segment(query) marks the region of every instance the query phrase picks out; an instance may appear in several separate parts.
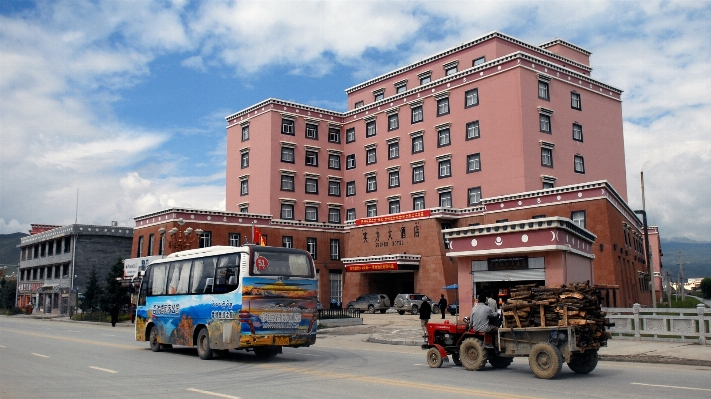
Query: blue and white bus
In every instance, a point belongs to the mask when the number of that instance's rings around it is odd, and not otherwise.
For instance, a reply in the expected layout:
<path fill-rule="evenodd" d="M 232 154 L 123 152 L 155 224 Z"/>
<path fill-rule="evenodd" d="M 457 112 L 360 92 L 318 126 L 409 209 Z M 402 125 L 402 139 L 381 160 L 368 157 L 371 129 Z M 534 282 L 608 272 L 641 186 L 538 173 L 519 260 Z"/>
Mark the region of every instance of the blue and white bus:
<path fill-rule="evenodd" d="M 229 349 L 242 349 L 252 351 L 258 356 L 268 358 L 280 353 L 283 347 L 312 346 L 316 340 L 317 318 L 317 282 L 313 260 L 307 252 L 297 249 L 248 245 L 240 247 L 217 246 L 173 253 L 163 259 L 152 262 L 143 273 L 136 315 L 136 341 L 150 341 L 150 348 L 156 352 L 173 345 L 196 346 L 201 360 L 227 354 Z"/>

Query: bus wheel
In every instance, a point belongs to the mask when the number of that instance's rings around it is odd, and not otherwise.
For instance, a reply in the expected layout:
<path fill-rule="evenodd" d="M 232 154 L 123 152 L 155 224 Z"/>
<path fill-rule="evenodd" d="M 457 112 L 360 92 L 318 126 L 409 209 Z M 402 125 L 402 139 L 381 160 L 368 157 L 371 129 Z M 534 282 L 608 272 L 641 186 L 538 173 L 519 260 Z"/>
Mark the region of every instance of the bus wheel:
<path fill-rule="evenodd" d="M 211 359 L 213 355 L 213 352 L 209 344 L 209 336 L 207 328 L 203 327 L 200 331 L 198 335 L 197 342 L 197 351 L 200 359 L 207 360 Z"/>
<path fill-rule="evenodd" d="M 160 352 L 162 349 L 162 345 L 158 342 L 157 337 L 157 328 L 154 326 L 150 329 L 149 338 L 150 349 L 154 352 Z"/>

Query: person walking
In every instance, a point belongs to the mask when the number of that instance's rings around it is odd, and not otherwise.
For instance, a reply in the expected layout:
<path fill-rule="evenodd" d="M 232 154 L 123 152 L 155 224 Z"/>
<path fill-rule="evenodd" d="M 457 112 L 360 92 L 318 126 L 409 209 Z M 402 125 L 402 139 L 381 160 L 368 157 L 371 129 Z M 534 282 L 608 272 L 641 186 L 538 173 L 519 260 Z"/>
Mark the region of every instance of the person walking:
<path fill-rule="evenodd" d="M 442 293 L 438 305 L 439 305 L 439 309 L 441 313 L 441 319 L 445 319 L 445 315 L 447 310 L 448 303 L 446 299 Z"/>
<path fill-rule="evenodd" d="M 493 297 L 493 295 L 489 295 L 491 296 L 487 296 L 487 299 L 486 304 L 495 312 L 499 311 L 498 310 L 498 306 L 496 301 Z"/>
<path fill-rule="evenodd" d="M 111 306 L 110 311 L 111 321 L 112 327 L 116 327 L 115 326 L 118 320 L 119 310 L 119 308 L 116 303 L 113 303 L 112 308 Z"/>
<path fill-rule="evenodd" d="M 432 309 L 427 297 L 424 297 L 420 308 L 419 309 L 419 317 L 421 322 L 421 326 L 424 334 L 423 337 L 427 337 L 427 324 L 431 316 Z"/>

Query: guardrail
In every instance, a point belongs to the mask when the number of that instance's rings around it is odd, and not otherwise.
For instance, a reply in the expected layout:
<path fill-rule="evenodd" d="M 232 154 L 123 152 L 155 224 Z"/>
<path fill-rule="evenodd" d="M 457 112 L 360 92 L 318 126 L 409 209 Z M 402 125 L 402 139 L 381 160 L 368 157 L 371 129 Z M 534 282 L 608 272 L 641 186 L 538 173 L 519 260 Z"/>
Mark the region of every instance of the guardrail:
<path fill-rule="evenodd" d="M 357 318 L 360 318 L 360 309 L 351 308 L 349 309 L 318 309 L 318 319 L 322 320 L 327 319 Z"/>
<path fill-rule="evenodd" d="M 614 323 L 614 327 L 609 327 L 609 331 L 614 338 L 641 340 L 649 340 L 679 342 L 694 342 L 704 345 L 711 340 L 711 309 L 700 303 L 696 308 L 643 308 L 638 304 L 634 304 L 632 308 L 601 308 L 607 313 L 606 317 L 610 323 Z"/>

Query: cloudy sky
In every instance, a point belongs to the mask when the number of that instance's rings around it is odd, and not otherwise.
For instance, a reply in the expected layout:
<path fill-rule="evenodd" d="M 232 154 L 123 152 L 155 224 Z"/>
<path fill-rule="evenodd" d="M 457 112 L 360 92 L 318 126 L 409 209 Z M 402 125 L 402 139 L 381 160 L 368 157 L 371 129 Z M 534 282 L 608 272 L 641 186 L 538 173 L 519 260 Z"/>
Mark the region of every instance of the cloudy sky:
<path fill-rule="evenodd" d="M 28 230 L 30 223 L 65 224 L 74 222 L 77 188 L 79 192 L 78 222 L 133 226 L 133 217 L 173 206 L 225 210 L 225 116 L 267 98 L 274 97 L 341 111 L 347 108 L 344 88 L 495 30 L 536 45 L 558 37 L 592 51 L 593 78 L 622 89 L 629 200 L 634 210 L 641 207 L 639 172 L 644 169 L 649 223 L 659 225 L 663 236 L 711 241 L 711 22 L 711 2 L 677 1 L 559 1 L 258 1 L 12 1 L 0 1 L 0 234 Z"/>

